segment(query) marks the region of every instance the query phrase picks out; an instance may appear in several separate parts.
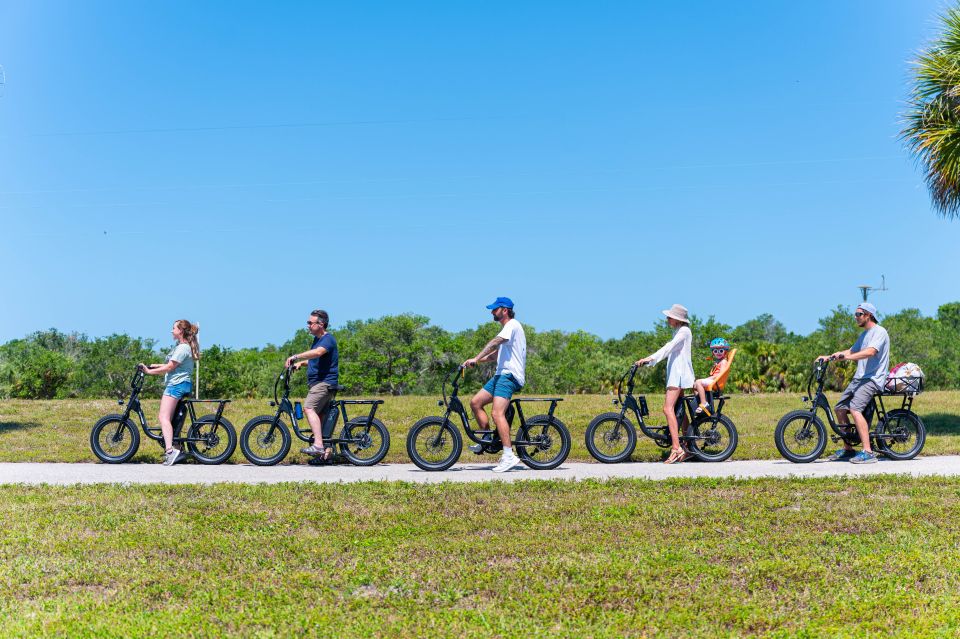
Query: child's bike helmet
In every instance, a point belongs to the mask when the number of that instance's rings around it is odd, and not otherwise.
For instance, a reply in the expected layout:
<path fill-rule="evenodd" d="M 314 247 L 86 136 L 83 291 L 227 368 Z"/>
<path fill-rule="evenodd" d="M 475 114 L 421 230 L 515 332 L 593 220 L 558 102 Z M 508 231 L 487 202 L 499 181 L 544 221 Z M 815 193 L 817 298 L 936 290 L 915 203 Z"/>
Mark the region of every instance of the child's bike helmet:
<path fill-rule="evenodd" d="M 714 338 L 710 343 L 710 349 L 721 349 L 729 350 L 730 346 L 729 342 L 723 338 Z"/>

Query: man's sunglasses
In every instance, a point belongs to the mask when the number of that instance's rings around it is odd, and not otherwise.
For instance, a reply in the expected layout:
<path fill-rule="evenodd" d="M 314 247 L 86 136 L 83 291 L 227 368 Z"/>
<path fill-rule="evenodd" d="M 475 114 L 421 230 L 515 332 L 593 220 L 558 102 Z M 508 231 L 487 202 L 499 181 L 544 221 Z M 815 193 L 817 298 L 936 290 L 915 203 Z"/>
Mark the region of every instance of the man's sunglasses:
<path fill-rule="evenodd" d="M 855 317 L 859 317 L 864 316 L 869 314 L 867 313 L 857 311 L 859 312 L 855 312 Z"/>

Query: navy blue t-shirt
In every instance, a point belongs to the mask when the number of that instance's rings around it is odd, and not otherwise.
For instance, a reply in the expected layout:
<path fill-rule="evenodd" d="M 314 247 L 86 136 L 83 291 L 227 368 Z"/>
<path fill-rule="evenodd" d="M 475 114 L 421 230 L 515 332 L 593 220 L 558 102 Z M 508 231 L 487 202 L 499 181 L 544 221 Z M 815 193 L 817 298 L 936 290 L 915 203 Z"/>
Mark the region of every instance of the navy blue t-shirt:
<path fill-rule="evenodd" d="M 310 386 L 320 382 L 336 385 L 338 384 L 338 349 L 336 341 L 331 334 L 326 333 L 321 337 L 315 337 L 310 350 L 322 347 L 328 351 L 320 357 L 308 360 L 307 369 L 307 379 Z"/>

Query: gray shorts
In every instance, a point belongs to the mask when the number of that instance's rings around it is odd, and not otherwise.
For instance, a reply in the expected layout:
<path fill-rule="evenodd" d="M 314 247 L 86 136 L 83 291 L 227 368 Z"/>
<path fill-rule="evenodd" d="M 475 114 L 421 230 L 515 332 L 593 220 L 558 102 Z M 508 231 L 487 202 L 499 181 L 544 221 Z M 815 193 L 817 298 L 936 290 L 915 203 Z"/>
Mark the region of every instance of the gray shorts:
<path fill-rule="evenodd" d="M 308 394 L 303 403 L 304 407 L 313 410 L 318 414 L 322 414 L 330 403 L 335 398 L 337 391 L 332 389 L 333 387 L 329 384 L 321 382 L 313 385 L 309 388 Z"/>
<path fill-rule="evenodd" d="M 874 396 L 881 393 L 881 389 L 877 383 L 871 379 L 854 379 L 843 392 L 839 400 L 835 406 L 836 409 L 846 409 L 852 411 L 863 413 L 870 404 Z"/>

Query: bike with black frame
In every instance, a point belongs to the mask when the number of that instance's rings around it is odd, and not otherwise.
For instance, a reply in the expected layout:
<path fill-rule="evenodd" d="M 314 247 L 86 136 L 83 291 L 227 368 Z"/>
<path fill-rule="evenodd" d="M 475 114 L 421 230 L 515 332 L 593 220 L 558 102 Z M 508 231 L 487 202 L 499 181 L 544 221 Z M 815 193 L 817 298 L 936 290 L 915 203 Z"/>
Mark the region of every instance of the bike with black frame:
<path fill-rule="evenodd" d="M 452 419 L 452 415 L 457 415 L 468 438 L 481 447 L 482 453 L 493 454 L 502 451 L 502 443 L 495 426 L 491 423 L 492 428 L 473 430 L 466 409 L 458 396 L 460 380 L 465 376 L 465 368 L 461 365 L 444 379 L 442 386 L 443 399 L 437 405 L 447 407 L 443 415 L 423 418 L 414 424 L 407 436 L 407 452 L 412 461 L 420 468 L 427 471 L 441 471 L 450 468 L 460 457 L 463 447 L 463 442 L 459 429 Z M 520 418 L 516 438 L 511 443 L 522 462 L 532 469 L 545 470 L 555 468 L 564 462 L 570 452 L 571 440 L 568 428 L 554 415 L 557 405 L 563 398 L 515 398 L 511 399 L 506 414 L 507 422 L 512 426 L 515 417 Z M 548 413 L 526 418 L 522 405 L 530 402 L 549 402 Z M 448 397 L 446 388 L 448 383 L 452 386 Z"/>
<path fill-rule="evenodd" d="M 224 407 L 232 400 L 220 399 L 199 400 L 190 398 L 188 394 L 180 399 L 175 409 L 172 421 L 175 444 L 185 445 L 184 452 L 201 464 L 221 464 L 231 457 L 237 444 L 237 435 L 234 427 L 223 415 Z M 91 448 L 96 456 L 105 463 L 122 463 L 131 459 L 137 451 L 140 443 L 140 434 L 130 415 L 135 414 L 145 435 L 165 448 L 161 428 L 149 426 L 140 401 L 145 374 L 138 365 L 130 381 L 131 391 L 128 400 L 118 400 L 119 406 L 127 405 L 123 413 L 106 415 L 95 424 L 90 435 Z M 197 417 L 195 406 L 205 404 L 217 404 L 216 412 Z M 186 435 L 181 435 L 188 415 L 191 421 L 186 429 Z"/>
<path fill-rule="evenodd" d="M 835 442 L 842 441 L 852 446 L 861 444 L 861 440 L 853 424 L 845 425 L 836 423 L 833 410 L 823 391 L 829 362 L 845 359 L 833 356 L 815 361 L 807 382 L 807 395 L 802 398 L 809 408 L 793 411 L 785 415 L 779 422 L 775 431 L 775 442 L 778 450 L 784 458 L 795 463 L 807 463 L 818 459 L 823 453 L 827 444 L 827 432 L 824 422 L 817 414 L 820 409 L 824 412 L 833 434 L 829 438 Z M 906 377 L 897 380 L 901 387 L 895 391 L 884 390 L 875 396 L 864 412 L 864 417 L 872 428 L 873 418 L 877 416 L 877 426 L 868 433 L 874 450 L 894 460 L 910 460 L 920 453 L 925 443 L 926 430 L 921 418 L 912 411 L 913 399 L 923 391 L 923 377 Z M 887 411 L 883 397 L 900 397 L 901 407 Z"/>
<path fill-rule="evenodd" d="M 383 404 L 383 400 L 357 400 L 335 399 L 329 405 L 323 416 L 322 434 L 324 445 L 339 449 L 339 454 L 352 464 L 358 466 L 371 466 L 381 462 L 388 452 L 390 445 L 390 434 L 383 422 L 375 417 L 378 407 Z M 277 408 L 275 414 L 258 416 L 248 421 L 241 431 L 240 442 L 242 453 L 253 464 L 262 466 L 275 465 L 285 458 L 291 447 L 291 429 L 283 419 L 285 415 L 297 438 L 307 443 L 313 443 L 314 437 L 308 423 L 304 422 L 306 427 L 301 427 L 299 420 L 304 418 L 301 403 L 290 401 L 290 378 L 295 368 L 287 366 L 275 381 L 274 399 L 269 406 Z M 346 407 L 354 405 L 370 406 L 367 416 L 349 418 Z M 345 423 L 339 437 L 332 436 L 341 415 Z M 337 386 L 334 390 L 343 391 L 344 386 Z"/>
<path fill-rule="evenodd" d="M 614 406 L 620 406 L 619 412 L 608 412 L 597 416 L 589 424 L 585 433 L 586 447 L 594 458 L 604 463 L 618 463 L 629 459 L 633 453 L 637 442 L 637 432 L 627 413 L 633 413 L 641 432 L 661 448 L 670 448 L 672 444 L 667 425 L 651 425 L 643 418 L 650 415 L 645 395 L 634 396 L 635 380 L 638 366 L 634 364 L 620 379 L 617 385 L 617 399 L 613 399 Z M 728 459 L 734 452 L 738 443 L 738 432 L 732 420 L 723 414 L 724 404 L 730 397 L 717 392 L 707 391 L 707 400 L 711 415 L 695 413 L 700 401 L 695 394 L 682 396 L 675 406 L 678 426 L 683 429 L 679 439 L 695 457 L 703 461 L 718 462 Z M 626 381 L 626 395 L 621 394 Z"/>

